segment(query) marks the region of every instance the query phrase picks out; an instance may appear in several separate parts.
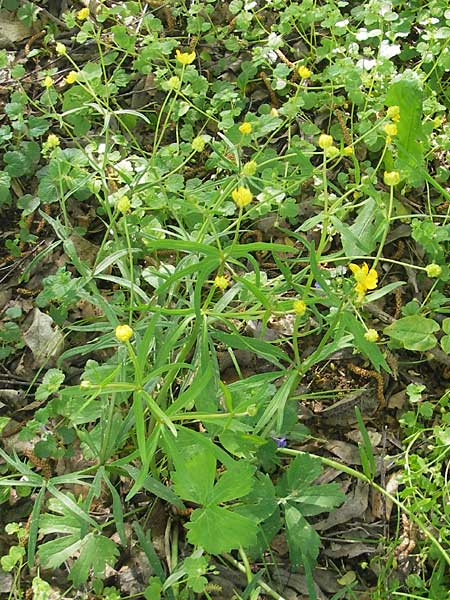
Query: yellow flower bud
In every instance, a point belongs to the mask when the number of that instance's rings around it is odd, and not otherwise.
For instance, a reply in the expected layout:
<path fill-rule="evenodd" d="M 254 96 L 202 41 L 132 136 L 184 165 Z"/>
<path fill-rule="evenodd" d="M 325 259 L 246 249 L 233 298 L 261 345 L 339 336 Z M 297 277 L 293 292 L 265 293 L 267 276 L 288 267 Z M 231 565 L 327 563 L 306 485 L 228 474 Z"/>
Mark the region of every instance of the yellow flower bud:
<path fill-rule="evenodd" d="M 116 339 L 120 342 L 126 342 L 130 340 L 134 333 L 133 330 L 130 326 L 126 325 L 120 325 L 116 327 L 115 331 L 115 335 Z"/>
<path fill-rule="evenodd" d="M 176 90 L 180 88 L 181 82 L 180 78 L 177 76 L 171 76 L 167 83 L 168 88 L 172 90 Z"/>
<path fill-rule="evenodd" d="M 390 119 L 397 122 L 400 120 L 400 108 L 397 104 L 392 106 L 388 107 L 387 111 L 386 116 Z"/>
<path fill-rule="evenodd" d="M 63 43 L 57 42 L 55 48 L 57 54 L 62 55 L 66 54 L 67 50 L 65 45 Z"/>
<path fill-rule="evenodd" d="M 324 150 L 332 146 L 334 141 L 332 136 L 327 134 L 321 134 L 318 139 L 318 146 Z"/>
<path fill-rule="evenodd" d="M 324 149 L 324 153 L 326 157 L 331 159 L 337 157 L 340 153 L 339 149 L 335 146 L 330 146 Z"/>
<path fill-rule="evenodd" d="M 250 161 L 246 163 L 245 163 L 242 168 L 242 174 L 245 176 L 252 176 L 256 173 L 257 167 L 257 163 L 254 161 Z"/>
<path fill-rule="evenodd" d="M 191 145 L 192 149 L 197 152 L 202 152 L 204 148 L 206 143 L 204 138 L 202 138 L 204 137 L 200 135 L 196 137 L 192 141 Z"/>
<path fill-rule="evenodd" d="M 125 214 L 129 211 L 131 207 L 131 203 L 129 199 L 126 195 L 123 195 L 118 201 L 116 205 L 117 209 L 120 213 Z"/>
<path fill-rule="evenodd" d="M 400 182 L 401 176 L 400 178 L 400 174 L 398 171 L 394 171 L 390 172 L 385 171 L 384 174 L 384 183 L 389 186 L 392 187 L 396 186 Z"/>
<path fill-rule="evenodd" d="M 305 314 L 307 307 L 304 301 L 302 300 L 295 300 L 293 304 L 293 309 L 296 315 L 301 316 Z"/>
<path fill-rule="evenodd" d="M 342 153 L 345 157 L 353 156 L 354 152 L 353 147 L 351 146 L 347 146 L 343 148 Z"/>
<path fill-rule="evenodd" d="M 371 328 L 369 328 L 364 335 L 364 337 L 367 341 L 371 342 L 375 342 L 379 339 L 379 335 L 377 331 L 375 329 Z"/>
<path fill-rule="evenodd" d="M 70 85 L 76 82 L 77 81 L 77 77 L 78 75 L 76 71 L 70 71 L 68 75 L 65 78 L 66 83 L 67 83 Z"/>
<path fill-rule="evenodd" d="M 49 135 L 46 142 L 47 148 L 50 149 L 54 148 L 60 145 L 60 141 L 58 137 L 54 134 L 49 134 Z"/>
<path fill-rule="evenodd" d="M 53 82 L 54 84 L 52 77 L 48 76 L 46 76 L 43 81 L 42 84 L 44 87 L 48 89 L 53 86 Z"/>
<path fill-rule="evenodd" d="M 395 123 L 392 123 L 384 125 L 383 129 L 387 136 L 393 136 L 397 135 L 398 131 L 397 125 Z"/>
<path fill-rule="evenodd" d="M 440 276 L 442 274 L 442 270 L 441 266 L 435 263 L 431 263 L 426 266 L 425 269 L 428 276 L 428 277 L 432 278 L 436 278 Z"/>

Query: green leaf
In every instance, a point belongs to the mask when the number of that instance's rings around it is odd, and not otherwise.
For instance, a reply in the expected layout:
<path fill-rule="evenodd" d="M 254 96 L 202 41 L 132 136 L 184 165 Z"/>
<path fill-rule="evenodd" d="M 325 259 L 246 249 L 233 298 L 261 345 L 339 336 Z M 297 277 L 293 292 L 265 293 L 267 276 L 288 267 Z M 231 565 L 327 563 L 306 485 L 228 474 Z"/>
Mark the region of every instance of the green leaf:
<path fill-rule="evenodd" d="M 331 216 L 332 222 L 341 236 L 342 246 L 347 257 L 365 255 L 370 256 L 376 245 L 377 240 L 374 235 L 376 228 L 376 223 L 380 216 L 380 212 L 374 199 L 369 197 L 362 208 L 351 226 L 344 224 L 337 217 Z"/>
<path fill-rule="evenodd" d="M 289 556 L 294 569 L 306 563 L 313 567 L 318 556 L 320 544 L 320 538 L 318 534 L 306 520 L 298 508 L 290 503 L 288 503 L 285 510 L 285 516 L 287 539 L 289 550 Z"/>
<path fill-rule="evenodd" d="M 42 117 L 30 116 L 28 120 L 28 132 L 31 137 L 39 137 L 43 135 L 49 128 L 50 124 L 48 120 Z"/>
<path fill-rule="evenodd" d="M 42 383 L 38 387 L 35 394 L 36 401 L 43 401 L 47 399 L 51 394 L 58 391 L 65 377 L 64 373 L 61 370 L 52 368 L 48 370 L 46 374 L 44 375 Z"/>
<path fill-rule="evenodd" d="M 366 357 L 370 360 L 376 370 L 379 371 L 381 367 L 387 372 L 391 372 L 389 367 L 380 349 L 376 344 L 365 339 L 364 334 L 367 332 L 361 323 L 353 314 L 348 311 L 344 311 L 341 316 L 341 320 L 344 325 L 347 332 L 353 334 L 354 343 L 357 349 Z"/>
<path fill-rule="evenodd" d="M 215 506 L 210 506 L 203 509 L 197 509 L 192 513 L 190 522 L 185 525 L 189 531 L 187 536 L 190 543 L 203 547 L 206 552 L 213 554 L 220 554 L 224 552 L 228 552 L 241 546 L 246 547 L 250 546 L 256 543 L 257 524 L 253 520 L 233 512 L 223 507 Z"/>
<path fill-rule="evenodd" d="M 236 466 L 226 471 L 221 475 L 209 497 L 208 503 L 222 503 L 239 498 L 249 493 L 253 486 L 253 475 L 255 468 L 250 464 L 243 462 L 239 462 Z"/>
<path fill-rule="evenodd" d="M 89 576 L 91 569 L 94 577 L 103 577 L 106 565 L 114 565 L 119 553 L 117 546 L 112 540 L 101 535 L 90 533 L 81 541 L 79 557 L 73 565 L 69 577 L 77 587 L 86 582 Z"/>
<path fill-rule="evenodd" d="M 0 206 L 9 202 L 10 198 L 10 193 L 11 179 L 10 174 L 4 171 L 0 171 Z"/>
<path fill-rule="evenodd" d="M 197 454 L 189 456 L 185 459 L 184 464 L 178 468 L 172 476 L 173 485 L 175 492 L 182 498 L 200 504 L 207 504 L 209 500 L 209 496 L 213 488 L 214 484 L 216 469 L 216 460 L 214 455 L 204 452 L 198 452 Z"/>
<path fill-rule="evenodd" d="M 77 533 L 57 538 L 48 542 L 42 543 L 39 546 L 39 550 L 38 552 L 41 563 L 44 567 L 51 569 L 56 569 L 64 562 L 73 556 L 80 548 L 82 541 L 79 537 L 79 532 Z"/>
<path fill-rule="evenodd" d="M 437 332 L 440 328 L 438 323 L 432 319 L 419 315 L 412 315 L 399 319 L 384 329 L 384 333 L 402 345 L 405 349 L 422 352 L 433 348 L 437 342 L 436 337 L 432 334 Z"/>
<path fill-rule="evenodd" d="M 408 68 L 392 83 L 386 95 L 386 106 L 398 105 L 400 109 L 400 119 L 397 124 L 398 134 L 393 140 L 398 150 L 398 158 L 395 166 L 406 175 L 408 183 L 416 186 L 423 182 L 424 160 L 424 151 L 422 142 L 425 138 L 422 127 L 423 97 L 422 85 L 418 74 Z"/>

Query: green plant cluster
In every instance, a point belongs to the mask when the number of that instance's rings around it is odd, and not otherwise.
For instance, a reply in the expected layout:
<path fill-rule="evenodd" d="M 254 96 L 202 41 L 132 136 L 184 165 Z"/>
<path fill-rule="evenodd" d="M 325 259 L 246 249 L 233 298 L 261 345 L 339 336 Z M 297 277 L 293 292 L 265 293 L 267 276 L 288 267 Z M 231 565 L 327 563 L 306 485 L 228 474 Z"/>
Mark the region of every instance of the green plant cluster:
<path fill-rule="evenodd" d="M 310 598 L 316 598 L 313 575 L 321 544 L 314 518 L 343 504 L 345 497 L 338 483 L 317 484 L 323 458 L 282 448 L 305 440 L 310 432 L 298 421 L 296 396 L 301 383 L 317 368 L 336 355 L 356 356 L 376 372 L 395 376 L 393 354 L 406 360 L 427 359 L 426 352 L 450 355 L 448 268 L 450 229 L 448 89 L 450 13 L 446 2 L 348 2 L 209 0 L 98 2 L 73 7 L 52 21 L 36 2 L 4 2 L 26 25 L 41 24 L 46 34 L 21 62 L 12 66 L 7 50 L 0 51 L 0 64 L 12 86 L 0 130 L 3 153 L 0 174 L 0 208 L 18 216 L 17 228 L 4 242 L 12 261 L 31 251 L 17 282 L 24 287 L 51 256 L 65 256 L 45 278 L 33 302 L 65 333 L 66 345 L 56 365 L 45 365 L 34 396 L 40 406 L 20 433 L 21 441 L 34 442 L 34 453 L 40 461 L 67 461 L 80 452 L 85 467 L 48 478 L 17 454 L 0 449 L 4 503 L 11 488 L 34 501 L 26 536 L 18 526 L 7 532 L 20 538 L 2 560 L 2 569 L 20 574 L 37 563 L 42 571 L 32 584 L 36 598 L 48 593 L 45 572 L 70 564 L 71 591 L 87 585 L 100 597 L 118 599 L 118 590 L 103 587 L 104 575 L 133 536 L 154 570 L 144 594 L 146 599 L 208 597 L 215 555 L 239 564 L 248 579 L 247 599 L 262 593 L 281 598 L 265 581 L 265 566 L 255 576 L 249 561 L 264 565 L 274 536 L 285 532 L 292 569 L 303 568 Z M 449 575 L 447 473 L 442 471 L 449 449 L 447 398 L 425 402 L 419 394 L 400 420 L 410 447 L 398 463 L 409 467 L 397 503 L 426 532 L 422 545 L 422 574 L 392 584 L 393 590 L 444 600 Z M 173 533 L 169 573 L 142 521 L 152 498 L 187 513 L 182 537 Z M 0 356 L 5 360 L 23 348 L 21 308 L 13 307 L 2 315 Z M 376 486 L 373 450 L 360 417 L 362 471 L 346 471 Z M 432 432 L 433 451 L 424 453 L 412 446 Z M 106 518 L 96 519 L 92 507 L 108 497 Z M 41 66 L 31 86 L 28 70 L 32 60 Z M 410 251 L 395 253 L 406 230 Z M 236 382 L 225 378 L 225 359 L 237 374 Z M 405 299 L 396 316 L 381 318 L 395 312 L 394 293 Z M 39 221 L 52 241 L 41 247 Z M 373 596 L 381 599 L 386 588 L 380 578 Z M 70 376 L 70 364 L 79 365 L 79 380 Z M 241 357 L 251 355 L 250 370 Z"/>

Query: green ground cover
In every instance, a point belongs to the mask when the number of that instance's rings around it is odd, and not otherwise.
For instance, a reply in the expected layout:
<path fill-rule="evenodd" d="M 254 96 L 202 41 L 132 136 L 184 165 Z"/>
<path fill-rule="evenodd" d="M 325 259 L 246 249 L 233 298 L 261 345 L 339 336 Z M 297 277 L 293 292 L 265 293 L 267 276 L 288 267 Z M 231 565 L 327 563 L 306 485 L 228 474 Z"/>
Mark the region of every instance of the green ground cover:
<path fill-rule="evenodd" d="M 25 32 L 0 50 L 2 159 L 0 175 L 3 251 L 1 259 L 0 488 L 0 591 L 10 598 L 192 599 L 196 598 L 449 599 L 450 533 L 448 462 L 450 443 L 450 329 L 450 245 L 449 132 L 450 11 L 447 2 L 243 0 L 40 2 L 3 0 L 0 14 Z"/>

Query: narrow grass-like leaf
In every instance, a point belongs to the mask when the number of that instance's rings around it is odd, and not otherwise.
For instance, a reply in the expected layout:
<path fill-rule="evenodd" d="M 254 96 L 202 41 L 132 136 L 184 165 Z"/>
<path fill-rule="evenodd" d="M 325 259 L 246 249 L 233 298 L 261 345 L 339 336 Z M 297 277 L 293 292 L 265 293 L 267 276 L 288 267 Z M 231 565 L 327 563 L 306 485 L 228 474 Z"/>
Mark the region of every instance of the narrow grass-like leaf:
<path fill-rule="evenodd" d="M 29 524 L 28 538 L 27 557 L 29 566 L 33 568 L 35 555 L 37 538 L 39 525 L 39 518 L 42 504 L 46 490 L 45 482 L 35 499 L 30 517 Z"/>
<path fill-rule="evenodd" d="M 375 459 L 371 442 L 366 428 L 362 418 L 361 412 L 358 406 L 355 407 L 355 412 L 358 425 L 362 438 L 362 444 L 358 444 L 363 470 L 364 474 L 370 479 L 373 480 L 376 472 L 376 468 Z"/>

